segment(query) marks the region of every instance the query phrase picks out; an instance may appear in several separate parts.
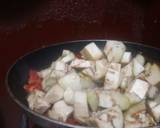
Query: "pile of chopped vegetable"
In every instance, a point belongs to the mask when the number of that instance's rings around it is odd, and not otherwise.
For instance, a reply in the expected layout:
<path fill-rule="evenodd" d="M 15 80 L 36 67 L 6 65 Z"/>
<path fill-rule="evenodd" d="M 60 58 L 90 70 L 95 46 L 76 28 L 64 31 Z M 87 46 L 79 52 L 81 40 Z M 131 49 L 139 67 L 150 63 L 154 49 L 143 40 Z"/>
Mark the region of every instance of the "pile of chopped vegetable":
<path fill-rule="evenodd" d="M 160 95 L 158 87 L 160 80 L 160 69 L 159 64 L 148 62 L 144 56 L 140 53 L 135 56 L 134 57 L 130 51 L 129 52 L 123 42 L 117 41 L 107 41 L 103 50 L 102 50 L 93 42 L 90 43 L 81 50 L 78 55 L 68 50 L 63 50 L 62 55 L 47 68 L 40 71 L 30 70 L 28 83 L 25 85 L 25 89 L 29 92 L 27 99 L 29 106 L 29 108 L 41 114 L 47 115 L 48 117 L 52 119 L 77 125 L 90 126 L 100 128 L 137 128 L 150 126 L 154 125 L 160 121 Z"/>

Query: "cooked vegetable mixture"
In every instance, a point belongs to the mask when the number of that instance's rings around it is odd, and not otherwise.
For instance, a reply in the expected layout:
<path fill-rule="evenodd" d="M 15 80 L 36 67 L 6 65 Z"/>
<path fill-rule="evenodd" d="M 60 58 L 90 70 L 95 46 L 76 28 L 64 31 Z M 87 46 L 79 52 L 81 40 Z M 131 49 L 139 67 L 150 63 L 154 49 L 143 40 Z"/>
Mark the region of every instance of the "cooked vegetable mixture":
<path fill-rule="evenodd" d="M 62 55 L 47 68 L 40 71 L 30 70 L 28 82 L 24 87 L 27 91 L 29 93 L 27 99 L 29 106 L 29 108 L 52 119 L 77 125 L 89 126 L 99 128 L 138 128 L 156 125 L 160 120 L 160 92 L 158 88 L 160 81 L 160 68 L 158 64 L 152 62 L 147 62 L 146 58 L 140 53 L 135 56 L 134 57 L 130 51 L 127 51 L 126 47 L 123 42 L 117 41 L 107 41 L 103 50 L 101 50 L 93 41 L 86 46 L 77 54 L 74 53 L 68 50 L 63 50 Z"/>

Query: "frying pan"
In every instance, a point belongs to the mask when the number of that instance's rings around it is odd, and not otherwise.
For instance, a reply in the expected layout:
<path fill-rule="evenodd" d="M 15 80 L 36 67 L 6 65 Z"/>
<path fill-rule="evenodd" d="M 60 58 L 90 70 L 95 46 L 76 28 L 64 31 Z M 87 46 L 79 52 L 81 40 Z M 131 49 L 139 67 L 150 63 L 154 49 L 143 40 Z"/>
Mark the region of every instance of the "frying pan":
<path fill-rule="evenodd" d="M 101 49 L 103 48 L 106 42 L 106 40 L 80 40 L 76 41 L 71 41 L 55 44 L 42 48 L 33 51 L 29 53 L 28 53 L 17 60 L 9 70 L 6 77 L 6 83 L 8 91 L 13 100 L 24 110 L 24 112 L 32 121 L 40 126 L 47 128 L 87 128 L 82 126 L 77 126 L 60 122 L 58 121 L 52 120 L 29 109 L 28 106 L 26 99 L 27 94 L 23 88 L 23 85 L 27 82 L 29 70 L 31 69 L 40 70 L 46 68 L 50 65 L 52 61 L 57 59 L 61 54 L 63 49 L 67 49 L 72 51 L 76 53 L 80 51 L 84 46 L 91 42 L 95 42 Z M 132 52 L 133 54 L 134 55 L 140 52 L 150 61 L 159 62 L 160 60 L 160 49 L 152 47 L 137 43 L 124 41 L 127 47 L 127 50 Z"/>

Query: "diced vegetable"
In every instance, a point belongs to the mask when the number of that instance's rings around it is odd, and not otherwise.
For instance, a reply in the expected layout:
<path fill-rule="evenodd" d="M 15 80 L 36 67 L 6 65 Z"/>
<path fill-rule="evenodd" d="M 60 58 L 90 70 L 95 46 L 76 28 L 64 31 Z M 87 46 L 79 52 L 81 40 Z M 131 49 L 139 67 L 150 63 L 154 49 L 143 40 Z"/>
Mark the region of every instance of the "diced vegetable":
<path fill-rule="evenodd" d="M 77 59 L 77 58 L 73 60 L 70 65 L 72 68 L 90 68 L 92 64 L 92 62 L 87 60 L 81 59 Z"/>
<path fill-rule="evenodd" d="M 146 76 L 146 80 L 152 85 L 155 85 L 159 83 L 160 81 L 160 69 L 158 65 L 157 64 L 153 64 L 150 69 L 150 72 L 148 76 Z"/>
<path fill-rule="evenodd" d="M 74 103 L 74 91 L 69 87 L 65 90 L 64 95 L 64 101 L 68 104 L 69 104 L 73 105 Z"/>
<path fill-rule="evenodd" d="M 114 91 L 111 93 L 111 95 L 113 98 L 115 102 L 115 104 L 119 105 L 121 109 L 121 110 L 125 111 L 126 110 L 130 107 L 130 102 L 127 96 L 117 91 L 118 92 Z"/>
<path fill-rule="evenodd" d="M 124 95 L 129 99 L 130 105 L 133 105 L 138 103 L 143 100 L 134 93 L 125 93 Z"/>
<path fill-rule="evenodd" d="M 89 117 L 89 111 L 87 101 L 87 96 L 86 92 L 82 91 L 77 91 L 75 92 L 74 101 L 74 118 L 80 121 L 81 122 L 83 122 L 83 119 L 85 119 Z"/>
<path fill-rule="evenodd" d="M 125 44 L 124 46 L 123 42 L 117 41 L 107 41 L 107 42 L 104 48 L 104 52 L 107 57 L 108 61 L 111 62 L 120 62 L 121 59 L 126 49 Z"/>
<path fill-rule="evenodd" d="M 98 127 L 99 128 L 123 128 L 123 115 L 121 109 L 117 106 L 113 107 L 108 109 L 106 109 L 102 111 L 97 112 L 94 116 L 96 123 Z"/>
<path fill-rule="evenodd" d="M 52 108 L 52 109 L 49 113 L 49 117 L 57 120 L 61 120 L 61 121 L 65 122 L 70 115 L 71 115 L 73 111 L 73 107 L 68 105 L 62 100 L 57 102 L 56 102 Z"/>
<path fill-rule="evenodd" d="M 100 93 L 99 96 L 99 106 L 103 108 L 110 108 L 114 105 L 114 101 L 109 92 L 104 92 L 104 91 Z"/>
<path fill-rule="evenodd" d="M 109 90 L 112 89 L 117 89 L 119 86 L 120 76 L 120 72 L 116 71 L 112 69 L 108 69 L 105 77 L 104 88 Z"/>
<path fill-rule="evenodd" d="M 133 61 L 133 72 L 134 76 L 136 76 L 140 74 L 140 73 L 144 71 L 144 67 L 135 59 Z"/>
<path fill-rule="evenodd" d="M 64 76 L 59 79 L 58 82 L 63 89 L 67 89 L 69 87 L 75 91 L 75 90 L 79 90 L 83 87 L 81 87 L 80 77 L 77 73 L 73 71 L 74 72 L 70 72 L 68 73 Z"/>
<path fill-rule="evenodd" d="M 85 48 L 80 51 L 80 52 L 85 59 L 93 60 L 97 60 L 103 57 L 103 55 L 102 51 L 98 48 L 94 42 L 91 43 L 84 47 Z"/>
<path fill-rule="evenodd" d="M 122 55 L 121 63 L 124 64 L 128 64 L 131 60 L 132 57 L 131 52 L 124 52 L 123 57 Z"/>
<path fill-rule="evenodd" d="M 140 102 L 140 103 L 133 106 L 126 112 L 125 113 L 125 128 L 131 128 L 129 127 L 134 128 L 134 127 L 137 128 L 142 127 L 146 127 L 154 124 L 154 121 L 152 117 L 147 113 L 146 114 L 146 109 L 147 109 L 144 101 Z"/>
<path fill-rule="evenodd" d="M 153 86 L 151 86 L 148 91 L 147 96 L 149 99 L 156 99 L 154 98 L 158 97 L 159 93 L 159 91 L 157 87 Z"/>
<path fill-rule="evenodd" d="M 62 55 L 59 59 L 61 61 L 65 63 L 67 63 L 73 60 L 75 57 L 74 53 L 68 50 L 63 50 Z"/>
<path fill-rule="evenodd" d="M 64 91 L 62 87 L 58 85 L 54 85 L 46 94 L 45 96 L 45 100 L 52 104 L 62 99 L 63 97 Z"/>
<path fill-rule="evenodd" d="M 99 102 L 99 99 L 95 91 L 91 90 L 90 89 L 87 93 L 87 100 L 90 108 L 93 112 L 97 111 Z"/>
<path fill-rule="evenodd" d="M 50 105 L 44 98 L 45 93 L 44 93 L 41 91 L 36 90 L 30 94 L 27 99 L 28 103 L 29 103 L 29 107 L 33 110 L 37 112 L 43 114 L 46 110 L 47 112 L 47 110 L 50 106 Z"/>
<path fill-rule="evenodd" d="M 138 62 L 139 63 L 143 66 L 145 64 L 145 60 L 144 56 L 140 55 L 142 54 L 137 54 L 135 58 L 136 62 L 137 60 Z"/>
<path fill-rule="evenodd" d="M 47 92 L 48 91 L 53 87 L 56 83 L 57 82 L 55 78 L 49 77 L 48 78 L 44 78 L 42 82 L 42 89 Z"/>
<path fill-rule="evenodd" d="M 148 90 L 150 86 L 146 81 L 138 79 L 136 79 L 131 86 L 129 90 L 130 93 L 135 93 L 139 98 L 144 99 Z"/>

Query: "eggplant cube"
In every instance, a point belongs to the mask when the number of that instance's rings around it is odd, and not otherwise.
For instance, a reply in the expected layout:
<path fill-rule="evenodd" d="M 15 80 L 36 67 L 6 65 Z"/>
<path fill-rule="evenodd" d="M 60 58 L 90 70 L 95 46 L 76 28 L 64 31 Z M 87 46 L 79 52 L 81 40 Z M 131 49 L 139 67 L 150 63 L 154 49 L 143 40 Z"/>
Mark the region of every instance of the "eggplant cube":
<path fill-rule="evenodd" d="M 117 89 L 119 86 L 120 74 L 121 73 L 112 69 L 108 69 L 106 74 L 105 77 L 104 88 L 106 89 L 110 89 L 108 90 L 113 89 Z"/>
<path fill-rule="evenodd" d="M 129 63 L 132 57 L 131 52 L 125 52 L 122 57 L 121 62 L 121 63 L 125 64 Z"/>
<path fill-rule="evenodd" d="M 150 85 L 145 81 L 138 79 L 136 79 L 133 83 L 132 87 L 131 85 L 130 93 L 134 93 L 139 97 L 142 99 L 144 99 L 148 90 Z"/>
<path fill-rule="evenodd" d="M 120 62 L 121 59 L 126 49 L 125 44 L 124 46 L 123 42 L 117 41 L 107 41 L 107 42 L 104 48 L 104 52 L 107 57 L 108 61 L 111 62 Z"/>
<path fill-rule="evenodd" d="M 91 67 L 91 62 L 83 59 L 76 59 L 78 58 L 74 59 L 71 63 L 70 66 L 74 68 L 87 68 Z"/>
<path fill-rule="evenodd" d="M 107 92 L 101 92 L 99 95 L 99 106 L 103 108 L 111 108 L 113 106 L 114 102 L 111 96 L 112 95 L 107 94 Z"/>
<path fill-rule="evenodd" d="M 153 64 L 150 69 L 150 72 L 148 76 L 147 75 L 145 79 L 152 85 L 155 85 L 159 83 L 160 81 L 160 69 L 158 65 L 157 64 Z"/>
<path fill-rule="evenodd" d="M 73 107 L 68 105 L 62 100 L 57 102 L 56 102 L 53 107 L 52 109 L 56 114 L 54 115 L 58 116 L 58 120 L 60 120 L 64 122 L 66 121 L 68 117 L 72 114 L 73 110 Z"/>
<path fill-rule="evenodd" d="M 135 59 L 133 61 L 133 72 L 134 76 L 137 76 L 144 71 L 144 67 Z"/>
<path fill-rule="evenodd" d="M 46 101 L 47 101 L 52 104 L 63 98 L 64 91 L 62 87 L 58 85 L 54 85 L 46 94 L 45 97 Z"/>
<path fill-rule="evenodd" d="M 84 58 L 92 60 L 97 60 L 103 57 L 103 53 L 102 52 L 93 41 L 92 43 L 91 43 L 84 47 L 85 48 L 80 51 L 80 52 Z"/>
<path fill-rule="evenodd" d="M 74 117 L 79 120 L 79 119 L 84 118 L 88 118 L 89 116 L 89 111 L 87 101 L 87 96 L 86 92 L 81 91 L 77 91 L 76 93 L 75 91 L 74 102 Z"/>
<path fill-rule="evenodd" d="M 65 90 L 69 87 L 75 91 L 76 90 L 80 90 L 81 88 L 80 77 L 75 71 L 71 71 L 73 72 L 70 72 L 58 80 L 58 82 L 63 89 Z"/>
<path fill-rule="evenodd" d="M 74 53 L 68 50 L 63 50 L 62 55 L 60 59 L 62 62 L 67 63 L 73 60 L 75 57 Z"/>

